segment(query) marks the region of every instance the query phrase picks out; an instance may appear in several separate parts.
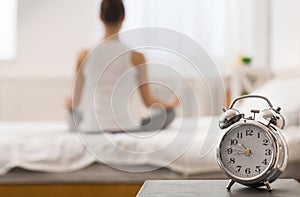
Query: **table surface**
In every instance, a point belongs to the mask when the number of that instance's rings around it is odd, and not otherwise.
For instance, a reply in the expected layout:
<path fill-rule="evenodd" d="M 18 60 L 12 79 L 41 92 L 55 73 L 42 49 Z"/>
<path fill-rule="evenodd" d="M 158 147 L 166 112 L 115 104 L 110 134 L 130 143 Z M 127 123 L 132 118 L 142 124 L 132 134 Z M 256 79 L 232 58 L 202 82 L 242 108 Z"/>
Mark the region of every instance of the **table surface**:
<path fill-rule="evenodd" d="M 300 184 L 296 180 L 290 179 L 279 179 L 272 183 L 271 186 L 273 190 L 270 193 L 265 187 L 255 188 L 250 188 L 237 183 L 233 185 L 230 191 L 227 191 L 226 186 L 229 180 L 155 180 L 145 181 L 142 187 L 137 196 L 139 197 L 158 196 L 187 196 L 185 197 L 194 196 L 210 196 L 215 197 L 228 196 L 232 197 L 237 196 L 244 196 L 242 197 L 254 196 L 258 197 L 261 196 L 265 197 L 270 196 L 279 196 L 277 197 L 292 196 L 290 197 L 300 196 Z"/>

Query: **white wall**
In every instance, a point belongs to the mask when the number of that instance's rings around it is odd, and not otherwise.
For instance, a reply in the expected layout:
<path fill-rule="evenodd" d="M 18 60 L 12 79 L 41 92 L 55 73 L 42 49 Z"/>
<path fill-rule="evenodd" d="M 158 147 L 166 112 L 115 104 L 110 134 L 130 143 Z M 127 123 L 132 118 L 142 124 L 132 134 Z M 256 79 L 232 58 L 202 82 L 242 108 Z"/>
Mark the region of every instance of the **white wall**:
<path fill-rule="evenodd" d="M 0 62 L 0 120 L 62 120 L 64 116 L 63 100 L 70 92 L 70 87 L 71 77 L 73 73 L 76 56 L 82 47 L 89 47 L 101 37 L 101 26 L 98 21 L 99 0 L 19 0 L 18 13 L 17 58 L 15 61 L 7 62 Z M 256 10 L 258 23 L 252 22 L 253 30 L 260 29 L 254 35 L 257 46 L 254 51 L 262 55 L 256 60 L 261 64 L 265 65 L 265 48 L 264 35 L 264 24 L 265 18 L 263 14 L 265 3 L 256 6 L 252 9 Z"/>
<path fill-rule="evenodd" d="M 269 29 L 268 22 L 268 0 L 256 0 L 254 1 L 252 0 L 253 6 L 252 8 L 254 12 L 253 17 L 250 24 L 251 24 L 251 28 L 250 29 L 252 32 L 253 37 L 248 40 L 248 42 L 253 42 L 252 48 L 249 49 L 251 55 L 252 53 L 254 58 L 253 61 L 253 65 L 259 67 L 269 67 L 269 59 L 268 54 L 269 56 L 268 36 L 269 38 L 268 31 L 268 27 Z"/>
<path fill-rule="evenodd" d="M 73 73 L 76 56 L 81 49 L 85 47 L 90 47 L 96 38 L 95 32 L 95 28 L 101 28 L 100 23 L 99 26 L 95 25 L 97 22 L 97 13 L 99 9 L 94 0 L 18 0 L 18 9 L 17 60 L 6 62 L 0 62 L 0 77 L 7 77 L 12 76 L 16 77 L 20 76 L 33 77 L 31 76 L 46 77 L 70 77 Z"/>
<path fill-rule="evenodd" d="M 71 77 L 73 74 L 76 57 L 80 50 L 85 47 L 89 47 L 101 37 L 101 26 L 98 20 L 99 3 L 98 0 L 18 0 L 17 51 L 17 58 L 12 61 L 0 61 L 0 121 L 28 121 L 63 120 L 65 117 L 64 99 L 71 94 Z"/>
<path fill-rule="evenodd" d="M 102 27 L 98 20 L 99 4 L 100 0 L 19 0 L 18 11 L 17 60 L 9 62 L 0 62 L 0 77 L 3 76 L 23 76 L 30 77 L 35 76 L 39 77 L 43 76 L 48 77 L 70 77 L 73 72 L 76 56 L 80 50 L 85 47 L 90 47 L 101 37 Z M 266 34 L 267 23 L 265 9 L 266 11 L 267 1 L 254 0 L 249 8 L 245 2 L 244 10 L 249 10 L 254 13 L 254 18 L 247 21 L 242 21 L 242 23 L 247 23 L 249 27 L 243 30 L 245 35 L 241 42 L 246 44 L 250 43 L 251 47 L 244 47 L 248 50 L 244 52 L 254 57 L 254 64 L 258 66 L 264 66 L 267 64 L 266 55 L 267 55 Z M 246 38 L 248 34 L 254 36 L 249 39 Z M 129 15 L 128 19 L 133 20 Z"/>
<path fill-rule="evenodd" d="M 67 111 L 64 105 L 64 100 L 69 94 L 71 85 L 71 81 L 64 78 L 47 79 L 43 78 L 23 78 L 19 77 L 17 78 L 0 78 L 0 121 L 60 121 L 65 119 Z"/>
<path fill-rule="evenodd" d="M 299 13 L 300 1 L 298 0 L 272 0 L 272 27 L 271 34 L 272 32 L 271 45 L 272 43 L 271 57 L 272 69 L 276 70 L 280 70 L 298 66 L 299 68 L 300 64 L 300 12 Z"/>

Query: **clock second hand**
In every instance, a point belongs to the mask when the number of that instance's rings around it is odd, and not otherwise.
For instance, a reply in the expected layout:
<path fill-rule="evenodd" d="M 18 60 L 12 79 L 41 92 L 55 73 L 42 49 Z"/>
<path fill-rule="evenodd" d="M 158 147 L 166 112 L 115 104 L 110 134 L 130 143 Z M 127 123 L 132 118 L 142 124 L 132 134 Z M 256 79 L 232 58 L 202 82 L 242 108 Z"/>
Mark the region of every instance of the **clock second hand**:
<path fill-rule="evenodd" d="M 238 151 L 236 152 L 234 153 L 236 154 L 245 154 L 245 151 L 241 152 L 241 149 L 237 148 L 229 147 L 232 148 L 234 150 Z M 257 158 L 251 153 L 253 152 L 250 152 L 249 156 L 250 156 L 257 162 L 259 162 Z M 244 148 L 244 150 L 248 150 L 247 149 L 244 145 L 239 143 L 238 145 L 240 145 L 238 146 Z"/>
<path fill-rule="evenodd" d="M 249 156 L 250 156 L 255 160 L 257 161 L 255 162 L 259 162 L 257 158 L 255 157 L 251 151 L 250 151 Z M 238 144 L 241 148 L 242 146 L 245 150 L 251 150 L 247 148 L 243 145 L 243 144 L 240 143 Z M 246 153 L 244 152 L 243 152 L 244 154 Z"/>
<path fill-rule="evenodd" d="M 260 163 L 260 161 L 258 161 L 258 160 L 253 154 L 249 155 L 258 163 Z"/>

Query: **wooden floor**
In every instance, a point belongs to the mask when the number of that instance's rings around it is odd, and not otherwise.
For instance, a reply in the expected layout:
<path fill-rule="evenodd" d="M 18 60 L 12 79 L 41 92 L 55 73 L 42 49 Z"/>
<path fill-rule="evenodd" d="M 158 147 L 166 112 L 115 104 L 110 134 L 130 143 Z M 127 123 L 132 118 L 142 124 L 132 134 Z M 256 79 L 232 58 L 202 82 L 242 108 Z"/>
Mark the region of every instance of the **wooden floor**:
<path fill-rule="evenodd" d="M 135 196 L 138 192 L 142 185 L 143 184 L 33 184 L 18 184 L 14 185 L 8 184 L 10 185 L 0 185 L 0 196 L 7 197 L 51 197 L 91 197 L 95 196 L 99 197 L 103 196 L 108 197 L 112 196 L 113 197 L 130 197 Z"/>

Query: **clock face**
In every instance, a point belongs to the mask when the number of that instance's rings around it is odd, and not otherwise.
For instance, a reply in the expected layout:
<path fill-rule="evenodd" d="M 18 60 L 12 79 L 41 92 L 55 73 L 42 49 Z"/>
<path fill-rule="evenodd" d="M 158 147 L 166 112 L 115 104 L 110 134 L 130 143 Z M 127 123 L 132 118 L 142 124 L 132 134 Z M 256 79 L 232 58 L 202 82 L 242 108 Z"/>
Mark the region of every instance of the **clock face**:
<path fill-rule="evenodd" d="M 270 135 L 264 130 L 258 126 L 253 124 L 249 124 L 245 123 L 235 127 L 231 128 L 224 136 L 220 145 L 220 158 L 222 161 L 223 166 L 227 172 L 237 178 L 245 179 L 254 179 L 265 173 L 273 162 L 275 153 L 273 140 Z"/>

